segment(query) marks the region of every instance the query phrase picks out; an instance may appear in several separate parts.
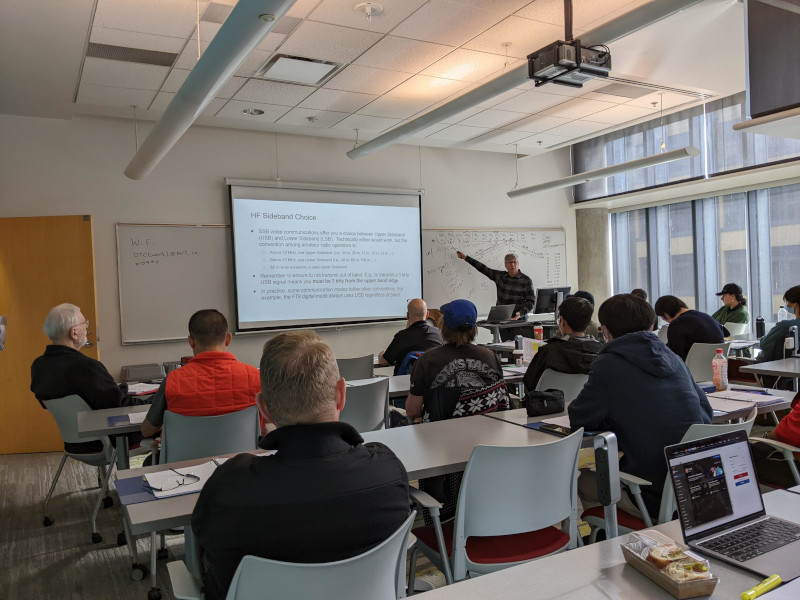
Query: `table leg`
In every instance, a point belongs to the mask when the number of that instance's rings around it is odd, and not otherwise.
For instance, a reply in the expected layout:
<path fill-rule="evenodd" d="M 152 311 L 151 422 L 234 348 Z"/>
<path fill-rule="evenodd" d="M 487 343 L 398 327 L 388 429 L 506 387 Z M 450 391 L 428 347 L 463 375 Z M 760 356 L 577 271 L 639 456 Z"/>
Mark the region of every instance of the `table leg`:
<path fill-rule="evenodd" d="M 116 436 L 117 462 L 117 470 L 124 470 L 129 468 L 129 449 L 128 438 L 126 434 L 121 434 Z"/>

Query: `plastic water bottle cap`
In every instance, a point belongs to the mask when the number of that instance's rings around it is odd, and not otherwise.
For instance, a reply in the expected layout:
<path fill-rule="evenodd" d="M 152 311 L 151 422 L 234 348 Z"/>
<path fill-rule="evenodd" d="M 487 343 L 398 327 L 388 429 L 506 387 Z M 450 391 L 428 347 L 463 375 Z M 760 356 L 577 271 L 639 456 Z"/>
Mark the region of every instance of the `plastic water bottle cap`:
<path fill-rule="evenodd" d="M 719 348 L 716 349 L 716 354 L 723 354 L 723 349 Z"/>

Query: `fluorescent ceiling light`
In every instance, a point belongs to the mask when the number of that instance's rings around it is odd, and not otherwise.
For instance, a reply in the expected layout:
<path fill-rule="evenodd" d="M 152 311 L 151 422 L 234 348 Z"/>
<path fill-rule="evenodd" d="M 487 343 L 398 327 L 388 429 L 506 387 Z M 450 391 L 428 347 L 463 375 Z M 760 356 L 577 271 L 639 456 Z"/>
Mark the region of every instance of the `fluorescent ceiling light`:
<path fill-rule="evenodd" d="M 334 74 L 342 65 L 333 62 L 283 55 L 279 55 L 270 59 L 265 66 L 256 73 L 254 77 L 306 85 L 320 85 Z"/>
<path fill-rule="evenodd" d="M 434 124 L 445 120 L 514 88 L 528 81 L 528 65 L 526 63 L 453 100 L 383 134 L 347 152 L 347 156 L 353 159 L 361 158 L 378 150 L 415 134 Z M 580 36 L 581 45 L 586 46 L 608 44 L 699 2 L 701 0 L 654 0 L 631 11 Z"/>
<path fill-rule="evenodd" d="M 643 168 L 658 165 L 699 155 L 699 150 L 690 146 L 681 149 L 663 153 L 615 165 L 577 174 L 564 178 L 510 191 L 507 194 L 509 198 L 516 198 L 546 191 L 568 187 L 588 182 L 596 179 L 605 178 Z"/>
<path fill-rule="evenodd" d="M 161 118 L 156 124 L 125 170 L 125 175 L 132 179 L 142 179 L 147 176 L 193 123 L 256 46 L 264 39 L 275 23 L 294 4 L 295 0 L 239 0 L 214 38 L 168 106 Z"/>

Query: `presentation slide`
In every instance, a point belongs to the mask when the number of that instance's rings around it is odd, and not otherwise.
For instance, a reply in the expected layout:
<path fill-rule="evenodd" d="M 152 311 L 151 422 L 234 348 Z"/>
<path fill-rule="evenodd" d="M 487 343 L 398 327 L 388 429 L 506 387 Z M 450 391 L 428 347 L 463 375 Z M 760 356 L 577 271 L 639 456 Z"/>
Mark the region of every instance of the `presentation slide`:
<path fill-rule="evenodd" d="M 232 196 L 233 234 L 238 326 L 239 331 L 305 326 L 375 322 L 405 318 L 407 301 L 421 295 L 421 251 L 419 198 L 413 197 L 413 206 L 408 206 L 409 198 L 401 198 L 405 206 L 364 204 L 364 198 L 356 198 L 362 203 L 346 203 L 347 195 L 340 192 L 334 195 L 337 202 L 258 199 Z"/>

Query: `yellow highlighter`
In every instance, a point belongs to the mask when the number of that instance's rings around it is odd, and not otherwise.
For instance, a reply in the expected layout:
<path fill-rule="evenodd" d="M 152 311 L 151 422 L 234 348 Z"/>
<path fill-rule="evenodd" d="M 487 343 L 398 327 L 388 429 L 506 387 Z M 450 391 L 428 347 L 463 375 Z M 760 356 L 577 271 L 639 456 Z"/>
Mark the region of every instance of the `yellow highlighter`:
<path fill-rule="evenodd" d="M 752 600 L 773 589 L 782 583 L 781 577 L 775 573 L 754 587 L 742 593 L 741 596 L 742 600 Z"/>

